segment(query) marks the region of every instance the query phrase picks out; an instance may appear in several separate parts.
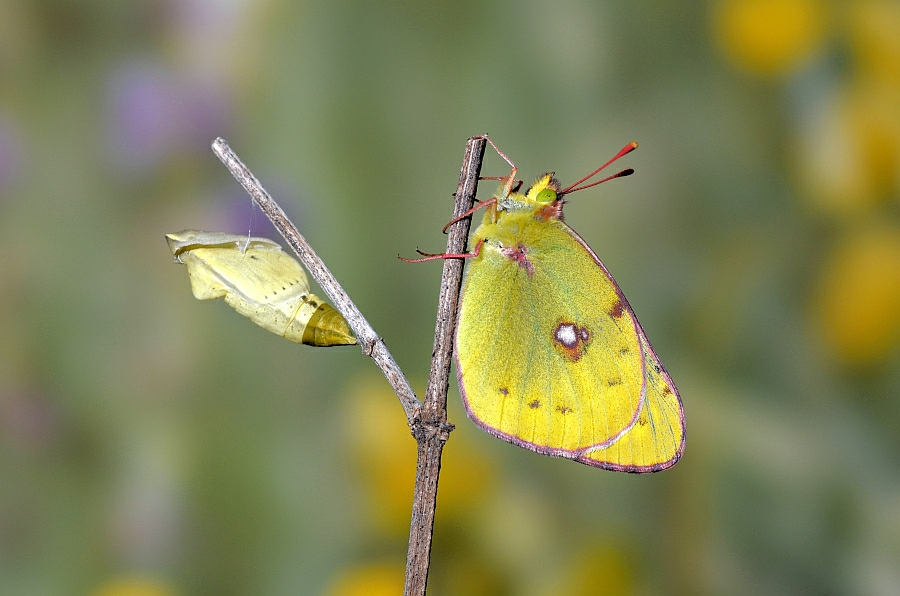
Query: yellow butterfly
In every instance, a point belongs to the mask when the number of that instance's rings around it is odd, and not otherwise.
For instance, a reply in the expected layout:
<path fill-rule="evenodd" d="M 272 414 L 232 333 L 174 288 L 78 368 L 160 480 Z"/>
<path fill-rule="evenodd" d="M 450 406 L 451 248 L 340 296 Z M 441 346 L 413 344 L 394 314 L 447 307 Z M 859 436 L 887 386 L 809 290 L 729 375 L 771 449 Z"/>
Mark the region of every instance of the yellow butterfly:
<path fill-rule="evenodd" d="M 252 238 L 224 233 L 193 230 L 185 230 L 178 233 L 166 235 L 167 242 L 175 257 L 175 262 L 187 265 L 193 293 L 196 298 L 202 300 L 224 298 L 227 304 L 262 327 L 293 342 L 322 347 L 357 344 L 346 321 L 340 313 L 310 292 L 308 279 L 301 265 L 289 255 L 283 252 L 278 244 L 265 238 Z"/>
<path fill-rule="evenodd" d="M 683 454 L 685 434 L 683 410 L 678 391 L 650 344 L 629 303 L 604 265 L 582 238 L 563 222 L 564 195 L 634 172 L 630 169 L 595 183 L 577 187 L 638 146 L 632 142 L 603 167 L 563 190 L 551 172 L 538 178 L 524 194 L 517 192 L 514 164 L 495 146 L 496 150 L 514 169 L 495 196 L 469 212 L 488 206 L 483 222 L 474 233 L 475 252 L 464 255 L 425 255 L 429 258 L 471 258 L 462 294 L 455 346 L 459 386 L 470 419 L 490 434 L 538 453 L 567 458 L 606 469 L 636 473 L 653 472 L 672 467 Z"/>

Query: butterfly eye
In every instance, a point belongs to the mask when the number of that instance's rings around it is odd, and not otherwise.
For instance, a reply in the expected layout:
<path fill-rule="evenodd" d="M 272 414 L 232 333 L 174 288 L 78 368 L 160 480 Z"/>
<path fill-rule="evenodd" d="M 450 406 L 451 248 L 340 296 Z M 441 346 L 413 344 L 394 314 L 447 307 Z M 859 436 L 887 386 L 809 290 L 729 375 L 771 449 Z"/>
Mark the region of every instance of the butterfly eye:
<path fill-rule="evenodd" d="M 537 194 L 535 198 L 536 202 L 544 204 L 554 202 L 557 198 L 557 193 L 553 189 L 549 188 L 545 188 Z"/>

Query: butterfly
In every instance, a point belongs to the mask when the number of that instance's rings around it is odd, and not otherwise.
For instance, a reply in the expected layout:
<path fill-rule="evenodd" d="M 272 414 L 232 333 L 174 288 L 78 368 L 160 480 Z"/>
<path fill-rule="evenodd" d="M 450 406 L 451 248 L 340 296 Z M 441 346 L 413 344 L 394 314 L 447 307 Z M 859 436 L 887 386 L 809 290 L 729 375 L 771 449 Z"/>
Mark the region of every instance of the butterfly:
<path fill-rule="evenodd" d="M 564 189 L 551 172 L 541 176 L 523 193 L 518 192 L 515 165 L 487 138 L 513 169 L 494 196 L 447 225 L 486 207 L 484 218 L 472 237 L 474 252 L 460 255 L 426 255 L 421 261 L 436 258 L 466 258 L 468 262 L 455 338 L 455 353 L 460 391 L 469 417 L 489 434 L 538 453 L 565 458 L 609 470 L 639 473 L 661 471 L 674 465 L 682 456 L 686 437 L 681 397 L 616 281 L 585 241 L 562 220 L 566 195 L 633 172 L 627 169 L 607 178 L 579 187 L 614 161 L 638 147 L 632 142 L 601 168 Z"/>
<path fill-rule="evenodd" d="M 343 316 L 332 307 L 311 293 L 306 273 L 296 260 L 281 250 L 279 244 L 264 238 L 251 238 L 219 232 L 186 230 L 165 236 L 176 262 L 187 265 L 193 294 L 196 298 L 202 300 L 225 298 L 225 302 L 260 326 L 293 342 L 320 347 L 357 344 L 356 340 Z"/>

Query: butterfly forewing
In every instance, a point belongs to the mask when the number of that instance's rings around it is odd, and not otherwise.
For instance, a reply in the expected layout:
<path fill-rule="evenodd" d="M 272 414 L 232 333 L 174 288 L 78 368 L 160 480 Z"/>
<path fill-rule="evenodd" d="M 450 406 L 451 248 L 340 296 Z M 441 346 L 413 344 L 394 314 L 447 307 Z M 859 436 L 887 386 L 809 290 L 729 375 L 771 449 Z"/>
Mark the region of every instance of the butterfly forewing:
<path fill-rule="evenodd" d="M 510 256 L 507 236 L 504 250 L 486 236 L 482 256 L 470 265 L 457 335 L 457 355 L 461 386 L 470 416 L 490 433 L 539 452 L 574 458 L 584 449 L 608 445 L 635 423 L 644 382 L 634 318 L 616 289 L 588 251 L 575 242 L 563 222 L 538 222 L 526 214 L 508 214 L 499 222 L 501 228 L 515 229 L 517 255 Z M 502 237 L 505 230 L 499 229 L 495 235 Z M 489 226 L 484 233 L 495 232 Z"/>

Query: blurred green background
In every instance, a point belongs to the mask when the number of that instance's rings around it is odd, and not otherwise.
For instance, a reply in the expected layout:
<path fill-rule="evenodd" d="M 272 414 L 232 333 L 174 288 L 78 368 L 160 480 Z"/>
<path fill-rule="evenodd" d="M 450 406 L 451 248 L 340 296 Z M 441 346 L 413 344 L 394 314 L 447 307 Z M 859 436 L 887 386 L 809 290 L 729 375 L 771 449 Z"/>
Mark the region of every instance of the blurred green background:
<path fill-rule="evenodd" d="M 400 593 L 416 453 L 400 408 L 374 364 L 353 348 L 323 350 L 294 345 L 253 325 L 223 304 L 195 301 L 184 267 L 174 265 L 162 234 L 190 227 L 277 237 L 208 147 L 216 135 L 225 137 L 287 211 L 340 280 L 421 392 L 429 367 L 440 264 L 402 264 L 396 254 L 442 250 L 466 138 L 487 131 L 529 180 L 552 169 L 566 185 L 590 171 L 632 139 L 642 146 L 621 163 L 637 175 L 573 196 L 566 217 L 613 272 L 682 393 L 688 426 L 686 456 L 670 471 L 647 476 L 617 474 L 531 453 L 490 438 L 465 419 L 455 386 L 451 388 L 451 421 L 458 425 L 445 452 L 429 595 L 886 595 L 900 593 L 900 11 L 898 2 L 802 0 L 480 2 L 396 2 L 0 0 L 0 594 L 18 595 L 158 596 L 319 594 L 330 596 Z M 488 150 L 484 175 L 506 175 L 508 167 Z"/>

